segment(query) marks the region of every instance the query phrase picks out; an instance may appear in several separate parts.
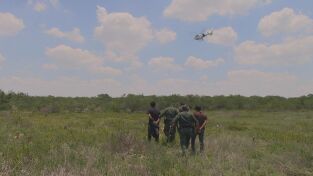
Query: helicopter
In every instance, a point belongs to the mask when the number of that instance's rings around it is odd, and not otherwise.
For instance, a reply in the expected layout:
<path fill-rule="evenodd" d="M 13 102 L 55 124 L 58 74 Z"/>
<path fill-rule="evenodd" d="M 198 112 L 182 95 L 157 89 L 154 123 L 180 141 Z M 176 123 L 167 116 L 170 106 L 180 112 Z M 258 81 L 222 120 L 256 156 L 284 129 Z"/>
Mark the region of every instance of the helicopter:
<path fill-rule="evenodd" d="M 204 33 L 200 33 L 194 36 L 194 39 L 197 40 L 203 40 L 206 36 L 210 35 L 211 37 L 213 34 L 213 30 L 209 30 L 211 31 L 208 31 Z"/>

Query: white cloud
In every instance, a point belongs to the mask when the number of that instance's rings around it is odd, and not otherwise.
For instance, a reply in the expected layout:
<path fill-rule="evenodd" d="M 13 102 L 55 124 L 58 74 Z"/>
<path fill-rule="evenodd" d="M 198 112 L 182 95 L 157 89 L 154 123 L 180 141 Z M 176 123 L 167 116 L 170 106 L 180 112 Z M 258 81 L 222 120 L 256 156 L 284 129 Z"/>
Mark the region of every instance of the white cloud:
<path fill-rule="evenodd" d="M 106 66 L 97 66 L 95 67 L 91 67 L 90 70 L 95 73 L 100 73 L 107 74 L 115 76 L 123 74 L 122 73 L 122 71 L 118 69 L 112 67 Z"/>
<path fill-rule="evenodd" d="M 217 87 L 220 87 L 220 91 L 225 93 L 232 94 L 239 94 L 248 96 L 257 95 L 265 96 L 268 95 L 278 95 L 290 97 L 291 96 L 296 96 L 303 95 L 303 92 L 300 91 L 299 80 L 294 76 L 287 73 L 269 73 L 256 70 L 236 70 L 228 72 L 228 77 L 226 80 L 216 83 Z"/>
<path fill-rule="evenodd" d="M 33 9 L 38 12 L 43 12 L 43 11 L 47 10 L 47 9 L 50 5 L 55 8 L 59 6 L 60 3 L 59 0 L 27 0 L 27 4 L 34 7 L 33 8 Z"/>
<path fill-rule="evenodd" d="M 155 70 L 163 70 L 174 71 L 178 71 L 182 69 L 179 65 L 175 64 L 174 59 L 175 58 L 167 57 L 155 57 L 157 58 L 153 58 L 148 62 L 150 63 L 148 63 L 150 67 L 151 67 Z"/>
<path fill-rule="evenodd" d="M 145 17 L 136 17 L 129 13 L 125 12 L 114 12 L 110 13 L 103 7 L 97 5 L 97 17 L 99 25 L 95 28 L 94 33 L 95 38 L 103 43 L 106 49 L 105 54 L 106 58 L 118 62 L 127 62 L 131 64 L 131 68 L 137 67 L 141 65 L 138 57 L 138 53 L 145 47 L 147 46 L 149 42 L 153 40 L 157 40 L 161 43 L 165 43 L 170 42 L 176 39 L 176 33 L 170 30 L 165 28 L 159 31 L 154 29 L 153 28 L 150 21 Z"/>
<path fill-rule="evenodd" d="M 45 3 L 43 2 L 38 2 L 40 1 L 36 2 L 34 6 L 34 10 L 38 12 L 42 12 L 46 10 L 47 7 Z"/>
<path fill-rule="evenodd" d="M 128 85 L 126 86 L 122 86 L 126 88 L 123 93 L 144 94 L 155 94 L 155 92 L 153 86 L 155 85 L 153 85 L 146 80 L 142 78 L 138 75 L 134 74 L 136 75 L 129 75 L 129 82 L 125 83 L 124 84 Z"/>
<path fill-rule="evenodd" d="M 260 79 L 264 81 L 265 82 L 288 82 L 296 80 L 296 77 L 291 75 L 287 73 L 269 73 L 256 70 L 236 70 L 228 72 L 228 81 L 235 82 L 239 83 L 240 82 L 244 81 L 248 83 L 256 82 L 260 82 L 259 81 L 255 79 Z M 267 84 L 265 84 L 263 85 L 269 86 L 271 86 Z"/>
<path fill-rule="evenodd" d="M 242 43 L 235 48 L 235 59 L 238 63 L 243 64 L 250 64 L 273 65 L 280 65 L 303 64 L 312 61 L 313 57 L 313 36 L 307 36 L 309 37 L 304 37 L 285 40 L 283 43 L 274 44 L 270 45 L 257 43 L 252 41 L 247 41 Z"/>
<path fill-rule="evenodd" d="M 188 80 L 184 79 L 170 78 L 159 80 L 154 80 L 153 82 L 149 82 L 145 80 L 138 76 L 133 76 L 130 83 L 128 86 L 126 91 L 132 93 L 142 94 L 149 95 L 166 95 L 179 94 L 183 95 L 190 94 L 199 94 L 199 89 L 201 89 L 201 87 L 199 87 L 199 85 L 191 84 L 195 82 Z"/>
<path fill-rule="evenodd" d="M 270 73 L 254 70 L 234 70 L 228 72 L 226 80 L 214 81 L 209 81 L 207 77 L 201 78 L 198 80 L 191 80 L 170 78 L 163 80 L 158 81 L 155 85 L 150 85 L 154 88 L 149 88 L 157 93 L 155 94 L 162 95 L 178 94 L 185 95 L 189 94 L 208 95 L 212 96 L 217 95 L 242 95 L 247 96 L 260 95 L 258 96 L 276 95 L 289 97 L 305 95 L 308 92 L 302 90 L 308 90 L 308 87 L 302 87 L 308 83 L 302 82 L 294 76 L 287 73 Z"/>
<path fill-rule="evenodd" d="M 99 23 L 99 26 L 96 27 L 94 33 L 96 38 L 102 42 L 105 45 L 107 56 L 111 59 L 118 61 L 129 61 L 137 59 L 137 53 L 143 48 L 147 45 L 147 43 L 153 39 L 153 31 L 151 27 L 151 23 L 144 17 L 135 17 L 129 13 L 108 13 L 104 7 L 97 6 L 97 15 Z"/>
<path fill-rule="evenodd" d="M 216 67 L 224 63 L 225 62 L 224 59 L 220 58 L 219 58 L 215 60 L 206 60 L 199 58 L 197 58 L 193 56 L 189 56 L 186 61 L 185 64 L 185 66 L 190 67 L 194 69 L 200 69 L 198 70 L 212 68 L 212 67 Z"/>
<path fill-rule="evenodd" d="M 49 1 L 53 7 L 57 7 L 59 4 L 59 0 L 49 0 Z"/>
<path fill-rule="evenodd" d="M 144 65 L 141 61 L 137 60 L 133 60 L 130 64 L 131 65 L 127 68 L 126 69 L 126 70 L 131 71 L 132 71 L 136 70 L 140 68 Z"/>
<path fill-rule="evenodd" d="M 38 95 L 45 96 L 49 95 L 60 96 L 95 96 L 101 93 L 108 93 L 113 96 L 120 96 L 122 91 L 121 83 L 113 79 L 103 79 L 87 80 L 83 80 L 78 78 L 68 77 L 62 77 L 50 80 L 48 80 L 36 77 L 26 77 L 12 76 L 10 77 L 4 77 L 0 78 L 1 89 L 7 91 L 13 90 L 14 91 L 29 93 L 31 95 Z"/>
<path fill-rule="evenodd" d="M 129 82 L 119 82 L 113 79 L 106 79 L 84 80 L 78 78 L 66 77 L 62 77 L 50 80 L 39 78 L 13 76 L 9 77 L 0 77 L 0 89 L 7 91 L 11 90 L 25 92 L 31 95 L 46 95 L 69 96 L 94 96 L 101 93 L 107 93 L 113 96 L 119 96 L 125 93 L 132 93 L 149 95 L 153 94 L 160 95 L 165 95 L 178 94 L 185 95 L 189 94 L 208 95 L 212 96 L 217 95 L 223 95 L 238 94 L 246 96 L 259 95 L 259 96 L 276 95 L 289 97 L 305 95 L 312 92 L 313 81 L 307 81 L 300 80 L 296 77 L 287 73 L 276 73 L 264 72 L 256 70 L 234 70 L 228 72 L 226 79 L 218 81 L 210 81 L 208 77 L 204 77 L 197 80 L 193 80 L 173 78 L 168 78 L 161 80 L 154 80 L 150 82 L 137 75 L 128 75 Z"/>
<path fill-rule="evenodd" d="M 72 41 L 81 43 L 84 42 L 85 39 L 84 38 L 80 33 L 80 29 L 78 28 L 74 28 L 72 31 L 68 32 L 62 32 L 60 29 L 56 28 L 52 28 L 50 29 L 45 31 L 46 34 L 56 37 L 60 38 L 64 38 Z"/>
<path fill-rule="evenodd" d="M 121 74 L 121 71 L 117 69 L 109 67 L 105 67 L 101 65 L 103 65 L 103 61 L 102 59 L 86 50 L 84 50 L 77 48 L 76 49 L 65 45 L 60 45 L 53 48 L 48 48 L 46 51 L 46 55 L 49 57 L 59 65 L 62 66 L 73 68 L 79 68 L 86 69 L 92 72 L 98 73 L 102 73 L 112 75 L 117 75 Z"/>
<path fill-rule="evenodd" d="M 86 50 L 72 48 L 68 46 L 64 45 L 60 45 L 53 48 L 48 48 L 46 51 L 47 56 L 51 57 L 54 60 L 63 65 L 77 67 L 77 66 L 81 67 L 90 66 L 96 66 L 102 64 L 102 62 L 100 58 Z"/>
<path fill-rule="evenodd" d="M 42 67 L 43 69 L 48 70 L 57 70 L 58 68 L 58 66 L 54 64 L 43 64 Z"/>
<path fill-rule="evenodd" d="M 273 0 L 248 0 L 250 1 L 244 0 L 218 0 L 220 1 L 212 0 L 202 0 L 198 1 L 190 0 L 172 0 L 171 4 L 164 10 L 163 14 L 167 17 L 169 17 L 185 21 L 205 21 L 209 17 L 213 15 L 227 16 L 240 15 L 246 13 L 250 10 L 260 5 L 266 4 L 271 2 Z"/>
<path fill-rule="evenodd" d="M 27 0 L 27 4 L 30 5 L 32 5 L 33 4 L 33 0 Z"/>
<path fill-rule="evenodd" d="M 167 95 L 178 94 L 185 95 L 189 94 L 210 95 L 215 94 L 215 90 L 216 90 L 213 84 L 209 83 L 203 83 L 203 81 L 174 78 L 170 78 L 159 80 L 153 80 L 153 82 L 150 82 L 141 78 L 137 76 L 134 76 L 129 85 L 128 83 L 126 92 L 131 93 L 143 94 L 148 95 Z"/>
<path fill-rule="evenodd" d="M 6 60 L 4 56 L 0 53 L 0 69 L 1 67 L 1 66 L 4 62 Z"/>
<path fill-rule="evenodd" d="M 192 80 L 171 78 L 160 80 L 151 86 L 151 88 L 147 87 L 155 94 L 162 95 L 178 94 L 185 95 L 189 94 L 208 95 L 212 96 L 217 95 L 242 95 L 247 96 L 260 95 L 258 96 L 276 95 L 289 97 L 298 96 L 304 95 L 310 92 L 308 88 L 313 88 L 308 83 L 300 80 L 293 75 L 286 73 L 276 73 L 264 72 L 256 70 L 233 70 L 228 72 L 226 79 L 217 81 L 211 81 L 205 76 L 197 80 Z"/>
<path fill-rule="evenodd" d="M 271 14 L 264 17 L 260 20 L 258 27 L 261 33 L 265 36 L 270 36 L 276 34 L 280 34 L 301 33 L 312 33 L 313 31 L 313 20 L 306 16 L 300 13 L 296 13 L 293 9 L 287 8 L 285 8 L 281 10 L 276 12 L 271 13 Z"/>
<path fill-rule="evenodd" d="M 209 43 L 211 43 L 225 45 L 231 45 L 235 44 L 236 41 L 238 37 L 237 33 L 236 33 L 232 27 L 225 27 L 223 28 L 217 29 L 213 31 L 213 35 L 212 36 L 208 36 L 204 39 Z"/>
<path fill-rule="evenodd" d="M 22 19 L 17 18 L 17 17 L 10 13 L 0 13 L 0 37 L 5 36 L 11 36 L 15 35 L 25 27 Z"/>
<path fill-rule="evenodd" d="M 173 41 L 176 39 L 176 33 L 174 31 L 164 28 L 166 29 L 163 29 L 159 31 L 155 32 L 155 36 L 158 41 L 163 44 L 166 43 Z"/>
<path fill-rule="evenodd" d="M 183 95 L 190 94 L 194 94 L 199 93 L 197 89 L 193 89 L 196 87 L 193 85 L 192 86 L 192 81 L 183 79 L 169 78 L 167 79 L 166 79 L 158 81 L 154 87 L 155 87 L 156 94 L 163 95 L 179 94 Z"/>

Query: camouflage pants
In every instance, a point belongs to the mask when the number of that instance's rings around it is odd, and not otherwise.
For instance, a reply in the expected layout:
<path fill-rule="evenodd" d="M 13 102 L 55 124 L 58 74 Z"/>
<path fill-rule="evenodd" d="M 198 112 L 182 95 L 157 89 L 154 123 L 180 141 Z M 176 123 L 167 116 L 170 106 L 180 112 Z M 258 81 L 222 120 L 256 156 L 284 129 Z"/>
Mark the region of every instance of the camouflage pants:
<path fill-rule="evenodd" d="M 164 124 L 164 129 L 163 131 L 166 137 L 166 141 L 169 142 L 171 142 L 175 140 L 176 128 L 171 128 L 171 121 L 165 121 Z"/>
<path fill-rule="evenodd" d="M 192 128 L 183 128 L 179 129 L 180 140 L 181 150 L 182 148 L 182 152 L 184 155 L 189 146 L 190 142 L 191 141 L 191 147 L 193 152 L 195 152 L 194 142 L 192 141 L 191 140 L 194 136 L 194 129 Z"/>
<path fill-rule="evenodd" d="M 191 140 L 191 143 L 195 144 L 195 141 L 198 135 L 200 146 L 200 151 L 201 153 L 204 149 L 204 129 L 203 129 L 199 132 L 201 133 L 198 133 L 193 136 Z M 194 144 L 193 146 L 195 146 Z"/>
<path fill-rule="evenodd" d="M 159 141 L 159 126 L 152 124 L 148 124 L 148 140 L 151 141 L 151 137 L 154 137 L 157 142 Z"/>

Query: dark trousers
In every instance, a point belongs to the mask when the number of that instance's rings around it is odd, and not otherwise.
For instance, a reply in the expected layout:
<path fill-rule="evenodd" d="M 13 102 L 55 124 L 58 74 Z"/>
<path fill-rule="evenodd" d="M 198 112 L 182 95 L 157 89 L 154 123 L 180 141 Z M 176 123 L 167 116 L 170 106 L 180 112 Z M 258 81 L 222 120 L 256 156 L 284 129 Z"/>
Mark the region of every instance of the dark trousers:
<path fill-rule="evenodd" d="M 167 122 L 165 120 L 164 125 L 164 129 L 163 131 L 166 137 L 166 141 L 169 142 L 171 142 L 175 140 L 176 128 L 171 127 L 171 121 Z"/>
<path fill-rule="evenodd" d="M 148 140 L 151 141 L 151 137 L 154 137 L 157 142 L 159 141 L 159 126 L 152 124 L 148 124 Z"/>
<path fill-rule="evenodd" d="M 200 151 L 201 153 L 204 149 L 204 129 L 203 129 L 199 132 L 201 133 L 197 133 L 192 137 L 191 142 L 191 144 L 192 142 L 194 147 L 195 147 L 195 141 L 198 135 L 200 146 Z M 196 149 L 192 149 L 194 150 Z"/>
<path fill-rule="evenodd" d="M 194 135 L 194 129 L 192 128 L 180 128 L 179 131 L 180 139 L 180 143 L 183 155 L 184 153 L 185 155 L 186 149 L 188 149 L 190 142 L 191 138 L 192 139 Z M 191 147 L 194 153 L 195 146 L 194 148 L 194 144 L 195 143 L 191 142 Z"/>

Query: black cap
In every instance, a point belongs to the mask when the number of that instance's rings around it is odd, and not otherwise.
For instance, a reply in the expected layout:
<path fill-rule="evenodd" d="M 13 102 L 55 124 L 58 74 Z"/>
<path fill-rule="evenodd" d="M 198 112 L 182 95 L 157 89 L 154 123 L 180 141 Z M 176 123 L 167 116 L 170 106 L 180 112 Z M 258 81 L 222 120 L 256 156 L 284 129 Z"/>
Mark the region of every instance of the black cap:
<path fill-rule="evenodd" d="M 202 110 L 201 106 L 195 106 L 195 110 L 199 112 L 200 111 Z"/>
<path fill-rule="evenodd" d="M 156 105 L 156 104 L 153 100 L 150 104 L 151 107 L 155 107 Z"/>
<path fill-rule="evenodd" d="M 186 105 L 184 105 L 181 107 L 182 111 L 189 111 L 189 107 Z"/>

